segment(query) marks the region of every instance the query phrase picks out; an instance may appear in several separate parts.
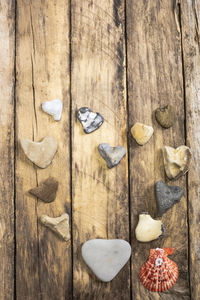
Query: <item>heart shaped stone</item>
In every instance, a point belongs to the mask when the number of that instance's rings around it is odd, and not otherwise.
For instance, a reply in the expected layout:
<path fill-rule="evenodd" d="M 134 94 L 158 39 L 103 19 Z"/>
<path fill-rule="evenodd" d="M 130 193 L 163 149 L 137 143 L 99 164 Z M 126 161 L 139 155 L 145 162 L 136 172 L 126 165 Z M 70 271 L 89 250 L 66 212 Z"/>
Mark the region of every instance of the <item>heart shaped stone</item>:
<path fill-rule="evenodd" d="M 133 137 L 140 146 L 141 144 L 141 146 L 147 143 L 150 139 L 153 134 L 154 131 L 152 127 L 141 123 L 136 122 L 132 128 L 131 127 L 131 132 Z"/>
<path fill-rule="evenodd" d="M 46 168 L 51 162 L 54 156 L 57 151 L 57 142 L 53 137 L 47 136 L 40 142 L 34 142 L 30 140 L 26 139 L 22 139 L 21 142 L 21 146 L 24 152 L 29 159 L 30 160 L 39 167 L 42 168 Z"/>
<path fill-rule="evenodd" d="M 88 241 L 83 244 L 82 249 L 82 256 L 85 262 L 94 273 L 97 277 L 99 279 L 104 282 L 108 282 L 112 280 L 119 272 L 127 262 L 129 260 L 131 253 L 131 247 L 129 243 L 123 240 L 117 239 L 110 240 L 102 239 L 94 239 Z"/>
<path fill-rule="evenodd" d="M 99 145 L 98 148 L 100 154 L 106 162 L 109 169 L 117 165 L 121 160 L 126 153 L 126 151 L 124 147 L 120 146 L 115 147 L 111 147 L 111 146 L 105 143 L 103 143 Z"/>
<path fill-rule="evenodd" d="M 83 107 L 78 110 L 77 117 L 81 124 L 82 124 L 84 132 L 88 134 L 96 130 L 103 124 L 104 120 L 104 119 L 99 113 L 95 113 L 91 111 L 88 107 Z"/>
<path fill-rule="evenodd" d="M 159 217 L 163 215 L 166 211 L 172 207 L 181 200 L 181 199 L 184 194 L 184 189 L 178 186 L 170 186 L 165 183 L 161 181 L 160 181 L 156 183 L 155 187 L 157 204 L 158 215 Z"/>
<path fill-rule="evenodd" d="M 68 241 L 70 238 L 69 225 L 69 215 L 65 213 L 66 214 L 63 214 L 59 217 L 52 218 L 46 215 L 44 215 L 40 216 L 40 220 L 42 224 L 49 228 L 53 231 L 60 237 L 66 241 Z"/>
<path fill-rule="evenodd" d="M 155 112 L 155 116 L 157 121 L 162 127 L 166 128 L 170 128 L 174 124 L 175 120 L 175 110 L 172 105 L 167 105 L 167 106 L 159 108 L 157 108 Z"/>
<path fill-rule="evenodd" d="M 161 220 L 155 220 L 147 213 L 143 213 L 139 215 L 139 221 L 135 230 L 136 238 L 138 241 L 143 242 L 149 242 L 158 238 L 164 235 L 165 233 L 165 229 L 164 225 Z"/>
<path fill-rule="evenodd" d="M 42 110 L 52 116 L 53 116 L 53 117 L 55 121 L 59 121 L 61 118 L 62 111 L 63 107 L 62 101 L 59 99 L 55 99 L 51 101 L 47 101 L 43 103 L 42 104 Z"/>
<path fill-rule="evenodd" d="M 175 149 L 171 147 L 167 146 L 166 146 L 162 149 L 163 153 L 164 165 L 166 174 L 169 179 L 176 179 L 185 174 L 189 169 L 190 164 L 192 155 L 190 148 L 184 145 L 181 146 Z"/>
<path fill-rule="evenodd" d="M 58 182 L 55 178 L 51 177 L 50 177 L 47 179 L 37 187 L 34 188 L 29 190 L 29 194 L 30 193 L 40 199 L 44 201 L 45 202 L 49 203 L 55 200 L 58 187 Z"/>

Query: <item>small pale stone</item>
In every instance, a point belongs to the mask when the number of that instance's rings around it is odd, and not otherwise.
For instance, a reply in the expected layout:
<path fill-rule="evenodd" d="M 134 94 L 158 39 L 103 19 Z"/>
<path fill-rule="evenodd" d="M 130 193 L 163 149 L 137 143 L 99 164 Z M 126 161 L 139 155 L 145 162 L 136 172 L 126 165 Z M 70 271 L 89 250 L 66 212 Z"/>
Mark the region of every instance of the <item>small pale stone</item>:
<path fill-rule="evenodd" d="M 30 193 L 40 199 L 44 201 L 45 202 L 49 203 L 55 200 L 56 196 L 56 194 L 58 187 L 58 181 L 54 178 L 52 177 L 50 177 L 47 179 L 37 187 L 34 188 L 29 190 L 29 194 Z"/>
<path fill-rule="evenodd" d="M 147 213 L 143 213 L 139 215 L 139 221 L 136 228 L 135 232 L 136 236 L 136 239 L 141 242 L 149 242 L 154 240 L 164 235 L 165 231 L 165 229 L 164 225 L 161 220 L 155 220 Z"/>
<path fill-rule="evenodd" d="M 170 128 L 174 124 L 175 120 L 175 110 L 173 106 L 169 105 L 167 105 L 167 106 L 159 108 L 157 108 L 155 112 L 155 116 L 157 121 L 162 127 L 166 128 Z"/>
<path fill-rule="evenodd" d="M 91 111 L 88 107 L 83 107 L 78 110 L 77 117 L 81 124 L 82 124 L 84 132 L 88 134 L 96 130 L 103 124 L 104 120 L 104 119 L 99 113 L 95 113 Z"/>
<path fill-rule="evenodd" d="M 154 131 L 152 127 L 141 123 L 136 122 L 132 128 L 131 127 L 131 132 L 133 137 L 139 145 L 143 145 L 147 143 L 150 139 L 153 134 Z"/>
<path fill-rule="evenodd" d="M 156 183 L 155 188 L 156 194 L 157 208 L 158 212 L 158 216 L 162 216 L 168 209 L 172 208 L 175 204 L 179 202 L 184 194 L 184 189 L 178 186 L 170 186 L 165 183 L 161 181 L 160 181 Z"/>
<path fill-rule="evenodd" d="M 109 169 L 110 168 L 111 168 L 119 164 L 119 163 L 123 157 L 126 153 L 126 151 L 124 147 L 120 146 L 115 147 L 111 147 L 111 146 L 105 143 L 103 143 L 99 145 L 98 148 L 100 154 L 106 162 Z"/>
<path fill-rule="evenodd" d="M 110 240 L 100 239 L 93 239 L 95 240 L 90 240 L 84 243 L 82 247 L 82 256 L 85 262 L 99 279 L 104 282 L 108 282 L 112 280 L 119 272 L 127 262 L 129 260 L 131 253 L 131 247 L 129 243 L 123 240 L 117 239 Z"/>
<path fill-rule="evenodd" d="M 166 146 L 162 149 L 163 153 L 164 165 L 166 174 L 169 179 L 176 179 L 185 174 L 189 169 L 190 164 L 192 155 L 191 152 L 190 148 L 184 145 L 181 146 L 175 149 L 171 147 L 167 146 Z"/>
<path fill-rule="evenodd" d="M 43 104 L 42 102 L 42 110 L 52 116 L 53 116 L 53 117 L 55 121 L 59 121 L 61 118 L 62 111 L 63 107 L 62 101 L 59 99 L 55 99 L 53 100 L 44 102 Z"/>
<path fill-rule="evenodd" d="M 40 216 L 40 220 L 42 224 L 49 228 L 53 231 L 60 237 L 66 241 L 68 241 L 70 238 L 69 225 L 69 215 L 65 213 L 66 214 L 63 214 L 59 217 L 53 218 L 46 215 L 44 215 Z"/>
<path fill-rule="evenodd" d="M 42 168 L 46 168 L 52 161 L 54 156 L 57 151 L 57 142 L 53 137 L 47 136 L 40 142 L 34 142 L 30 140 L 26 139 L 22 139 L 21 142 L 21 146 L 24 152 L 28 158 L 30 160 L 39 167 Z"/>

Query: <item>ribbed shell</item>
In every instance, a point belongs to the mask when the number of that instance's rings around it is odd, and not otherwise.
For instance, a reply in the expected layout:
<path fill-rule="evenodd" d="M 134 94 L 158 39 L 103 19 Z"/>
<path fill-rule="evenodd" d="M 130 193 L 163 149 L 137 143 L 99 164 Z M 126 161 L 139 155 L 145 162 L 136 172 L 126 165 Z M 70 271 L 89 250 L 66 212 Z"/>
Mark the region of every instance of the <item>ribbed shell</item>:
<path fill-rule="evenodd" d="M 141 266 L 140 274 L 139 276 L 141 281 L 145 287 L 153 292 L 162 292 L 172 287 L 175 283 L 178 277 L 178 268 L 175 262 L 174 262 L 167 257 L 169 255 L 173 253 L 175 249 L 171 248 L 164 248 L 162 249 L 158 248 L 156 249 L 151 249 L 148 261 Z"/>

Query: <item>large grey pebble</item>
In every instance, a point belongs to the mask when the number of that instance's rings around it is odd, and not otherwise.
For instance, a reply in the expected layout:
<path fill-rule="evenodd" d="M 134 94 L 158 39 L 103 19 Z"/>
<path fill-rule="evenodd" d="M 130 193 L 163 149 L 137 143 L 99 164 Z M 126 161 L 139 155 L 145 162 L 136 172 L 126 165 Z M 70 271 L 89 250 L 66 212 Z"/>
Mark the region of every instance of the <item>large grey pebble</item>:
<path fill-rule="evenodd" d="M 85 262 L 94 273 L 97 277 L 99 279 L 104 282 L 108 282 L 112 280 L 119 272 L 127 262 L 129 260 L 131 253 L 131 247 L 129 243 L 124 240 L 118 239 L 113 239 L 109 240 L 103 239 L 95 239 L 87 241 L 83 244 L 82 249 L 82 256 Z"/>
<path fill-rule="evenodd" d="M 156 192 L 157 208 L 158 212 L 158 216 L 162 216 L 167 210 L 174 206 L 174 204 L 175 204 L 180 201 L 182 196 L 184 195 L 184 189 L 178 186 L 170 186 L 165 183 L 161 181 L 158 181 L 155 186 Z"/>
<path fill-rule="evenodd" d="M 119 163 L 123 157 L 126 153 L 126 149 L 124 147 L 120 146 L 112 147 L 108 144 L 107 143 L 103 143 L 99 145 L 98 148 L 100 154 L 106 162 L 109 169 L 110 168 L 111 168 L 119 164 Z"/>
<path fill-rule="evenodd" d="M 78 120 L 80 121 L 83 127 L 84 132 L 88 134 L 96 130 L 103 124 L 104 120 L 104 119 L 99 113 L 95 113 L 91 111 L 88 107 L 83 107 L 79 109 L 77 115 Z"/>

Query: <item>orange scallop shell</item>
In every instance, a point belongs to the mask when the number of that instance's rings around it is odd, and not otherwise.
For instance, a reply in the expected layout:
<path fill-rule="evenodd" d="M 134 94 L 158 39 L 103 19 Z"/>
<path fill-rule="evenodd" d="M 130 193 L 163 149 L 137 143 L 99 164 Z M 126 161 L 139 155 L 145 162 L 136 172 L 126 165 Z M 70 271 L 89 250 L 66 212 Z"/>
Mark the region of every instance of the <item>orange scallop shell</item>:
<path fill-rule="evenodd" d="M 149 259 L 145 262 L 141 268 L 139 276 L 141 281 L 146 288 L 154 292 L 162 292 L 172 287 L 175 283 L 178 277 L 178 268 L 175 262 L 174 262 L 167 257 L 169 255 L 173 254 L 174 250 L 173 248 L 158 248 L 154 249 L 151 249 L 150 252 Z"/>

